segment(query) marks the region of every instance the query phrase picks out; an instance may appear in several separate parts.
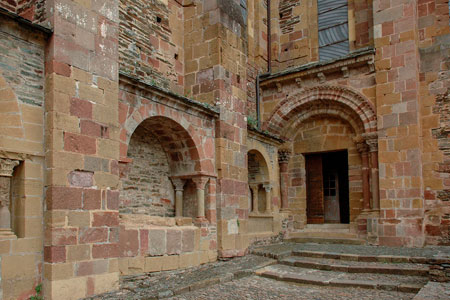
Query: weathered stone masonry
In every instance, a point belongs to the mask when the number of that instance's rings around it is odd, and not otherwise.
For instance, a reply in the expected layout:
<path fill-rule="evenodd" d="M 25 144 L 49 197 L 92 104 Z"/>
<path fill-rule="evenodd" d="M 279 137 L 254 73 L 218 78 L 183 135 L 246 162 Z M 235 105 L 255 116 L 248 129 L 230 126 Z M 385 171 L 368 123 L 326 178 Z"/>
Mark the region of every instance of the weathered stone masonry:
<path fill-rule="evenodd" d="M 347 8 L 348 54 L 331 61 L 322 60 L 319 51 L 318 1 L 312 0 L 149 0 L 30 1 L 0 0 L 0 162 L 10 170 L 0 175 L 0 238 L 1 290 L 3 299 L 28 299 L 40 283 L 45 299 L 77 299 L 117 289 L 120 275 L 186 268 L 225 257 L 244 256 L 252 243 L 267 243 L 275 240 L 338 235 L 331 224 L 310 224 L 325 222 L 325 201 L 325 178 L 330 191 L 332 180 L 339 181 L 344 190 L 339 204 L 345 218 L 334 218 L 343 236 L 372 244 L 398 246 L 448 245 L 450 220 L 448 128 L 449 78 L 449 13 L 447 0 L 382 1 L 350 0 L 341 4 Z M 346 162 L 344 175 L 323 164 L 314 175 L 309 171 L 313 155 L 318 166 L 335 154 Z"/>

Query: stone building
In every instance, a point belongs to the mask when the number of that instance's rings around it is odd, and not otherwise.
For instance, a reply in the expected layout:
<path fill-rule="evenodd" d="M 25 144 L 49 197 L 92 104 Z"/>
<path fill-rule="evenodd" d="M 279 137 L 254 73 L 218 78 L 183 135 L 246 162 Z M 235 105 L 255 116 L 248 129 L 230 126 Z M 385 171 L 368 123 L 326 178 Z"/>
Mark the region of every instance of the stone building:
<path fill-rule="evenodd" d="M 0 238 L 1 294 L 3 299 L 28 299 L 42 283 L 45 299 L 78 299 L 116 289 L 121 275 L 185 268 L 227 257 L 246 255 L 249 245 L 287 239 L 335 238 L 379 245 L 409 247 L 450 244 L 450 78 L 449 63 L 450 36 L 448 0 L 105 0 L 0 0 Z"/>

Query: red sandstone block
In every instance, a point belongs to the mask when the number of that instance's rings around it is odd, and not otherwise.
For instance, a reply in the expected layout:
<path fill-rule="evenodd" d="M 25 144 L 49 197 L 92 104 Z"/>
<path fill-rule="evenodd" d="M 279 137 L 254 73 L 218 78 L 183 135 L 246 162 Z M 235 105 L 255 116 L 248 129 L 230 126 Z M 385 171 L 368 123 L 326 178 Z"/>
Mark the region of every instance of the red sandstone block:
<path fill-rule="evenodd" d="M 107 273 L 108 269 L 108 260 L 99 260 L 95 261 L 91 261 L 79 262 L 76 265 L 76 275 L 79 276 L 84 276 Z"/>
<path fill-rule="evenodd" d="M 119 243 L 119 227 L 110 227 L 109 230 L 109 237 L 108 242 L 111 243 Z"/>
<path fill-rule="evenodd" d="M 91 187 L 93 184 L 93 172 L 77 171 L 73 171 L 69 174 L 68 178 L 70 185 L 80 187 Z"/>
<path fill-rule="evenodd" d="M 119 216 L 118 212 L 95 212 L 97 213 L 93 213 L 93 219 L 92 226 L 95 227 L 106 226 L 111 227 L 118 226 L 119 224 Z"/>
<path fill-rule="evenodd" d="M 92 277 L 88 277 L 86 285 L 87 285 L 87 296 L 93 296 L 95 293 L 95 279 Z"/>
<path fill-rule="evenodd" d="M 140 241 L 140 253 L 143 257 L 144 256 L 147 254 L 148 250 L 148 244 L 149 240 L 148 237 L 148 233 L 149 233 L 147 229 L 141 229 L 140 231 L 139 229 Z"/>
<path fill-rule="evenodd" d="M 56 209 L 82 209 L 82 188 L 66 187 L 48 187 L 46 194 L 46 199 L 47 209 L 51 210 Z"/>
<path fill-rule="evenodd" d="M 122 227 L 120 227 L 119 230 L 119 253 L 120 257 L 133 257 L 138 255 L 139 253 L 139 230 L 126 230 Z"/>
<path fill-rule="evenodd" d="M 119 208 L 119 191 L 115 190 L 108 190 L 107 193 L 107 209 L 110 210 L 118 210 Z"/>
<path fill-rule="evenodd" d="M 301 31 L 297 31 L 290 34 L 289 37 L 290 41 L 292 41 L 302 38 L 303 34 L 304 33 L 300 30 Z"/>
<path fill-rule="evenodd" d="M 119 248 L 118 244 L 94 244 L 92 250 L 92 257 L 95 258 L 115 258 L 119 257 Z"/>
<path fill-rule="evenodd" d="M 82 208 L 86 210 L 90 210 L 99 209 L 101 208 L 101 191 L 96 189 L 84 189 L 83 192 L 83 201 Z"/>
<path fill-rule="evenodd" d="M 95 154 L 96 152 L 96 139 L 88 136 L 81 135 L 65 132 L 64 135 L 64 150 L 72 152 L 80 153 L 85 154 Z"/>
<path fill-rule="evenodd" d="M 53 60 L 46 63 L 46 68 L 47 74 L 55 73 L 61 75 L 68 77 L 70 77 L 71 73 L 71 69 L 69 65 L 64 63 L 59 62 L 54 60 Z"/>
<path fill-rule="evenodd" d="M 91 228 L 84 228 L 80 229 L 79 240 L 80 244 L 95 243 L 100 243 L 107 242 L 108 236 L 108 231 L 109 229 L 104 227 L 98 228 L 93 227 Z"/>
<path fill-rule="evenodd" d="M 72 98 L 70 102 L 70 114 L 74 116 L 76 116 L 80 118 L 92 119 L 92 105 L 93 104 L 88 101 L 83 100 L 76 98 Z"/>
<path fill-rule="evenodd" d="M 385 246 L 398 247 L 404 245 L 405 243 L 404 239 L 399 237 L 379 237 L 379 240 L 380 246 Z"/>
<path fill-rule="evenodd" d="M 45 246 L 44 249 L 44 260 L 45 262 L 54 263 L 58 263 L 65 262 L 66 260 L 66 247 L 64 246 Z"/>
<path fill-rule="evenodd" d="M 98 137 L 107 138 L 109 137 L 109 128 L 100 124 L 97 123 L 90 120 L 81 120 L 80 123 L 81 132 L 82 134 L 94 137 Z"/>
<path fill-rule="evenodd" d="M 440 226 L 436 226 L 428 224 L 425 227 L 425 231 L 427 235 L 434 236 L 440 236 L 441 234 L 441 228 Z"/>
<path fill-rule="evenodd" d="M 126 120 L 128 111 L 128 106 L 125 104 L 121 102 L 119 102 L 119 120 L 120 124 L 124 124 Z"/>
<path fill-rule="evenodd" d="M 76 228 L 48 228 L 46 231 L 46 237 L 47 243 L 51 243 L 50 244 L 55 246 L 72 245 L 76 245 L 77 243 L 78 229 Z"/>

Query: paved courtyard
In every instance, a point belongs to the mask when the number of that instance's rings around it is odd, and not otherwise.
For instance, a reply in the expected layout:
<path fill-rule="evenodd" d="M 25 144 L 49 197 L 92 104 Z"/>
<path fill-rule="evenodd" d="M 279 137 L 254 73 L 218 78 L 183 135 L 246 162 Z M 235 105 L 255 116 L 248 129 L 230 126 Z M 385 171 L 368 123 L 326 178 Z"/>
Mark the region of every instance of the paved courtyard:
<path fill-rule="evenodd" d="M 387 300 L 402 300 L 413 299 L 414 294 L 410 293 L 402 293 L 394 291 L 389 291 L 371 290 L 356 288 L 339 288 L 292 284 L 256 276 L 252 276 L 218 285 L 212 286 L 175 297 L 168 298 L 174 300 L 242 300 L 240 299 L 253 300 L 261 299 L 268 300 L 282 299 L 313 300 L 347 300 L 351 299 L 358 300 L 368 299 Z"/>

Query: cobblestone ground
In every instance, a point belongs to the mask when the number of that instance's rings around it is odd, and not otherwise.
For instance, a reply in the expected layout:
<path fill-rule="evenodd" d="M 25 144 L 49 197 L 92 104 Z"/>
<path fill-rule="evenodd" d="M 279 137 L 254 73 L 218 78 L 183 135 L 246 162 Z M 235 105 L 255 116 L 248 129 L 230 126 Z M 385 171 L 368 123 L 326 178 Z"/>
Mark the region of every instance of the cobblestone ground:
<path fill-rule="evenodd" d="M 219 285 L 216 285 L 199 290 L 191 292 L 176 297 L 168 298 L 172 300 L 251 300 L 273 300 L 277 299 L 302 300 L 367 300 L 371 299 L 384 300 L 406 300 L 413 299 L 414 294 L 391 291 L 370 290 L 355 288 L 343 288 L 321 287 L 306 285 L 300 285 L 292 284 L 255 276 L 252 276 Z"/>

